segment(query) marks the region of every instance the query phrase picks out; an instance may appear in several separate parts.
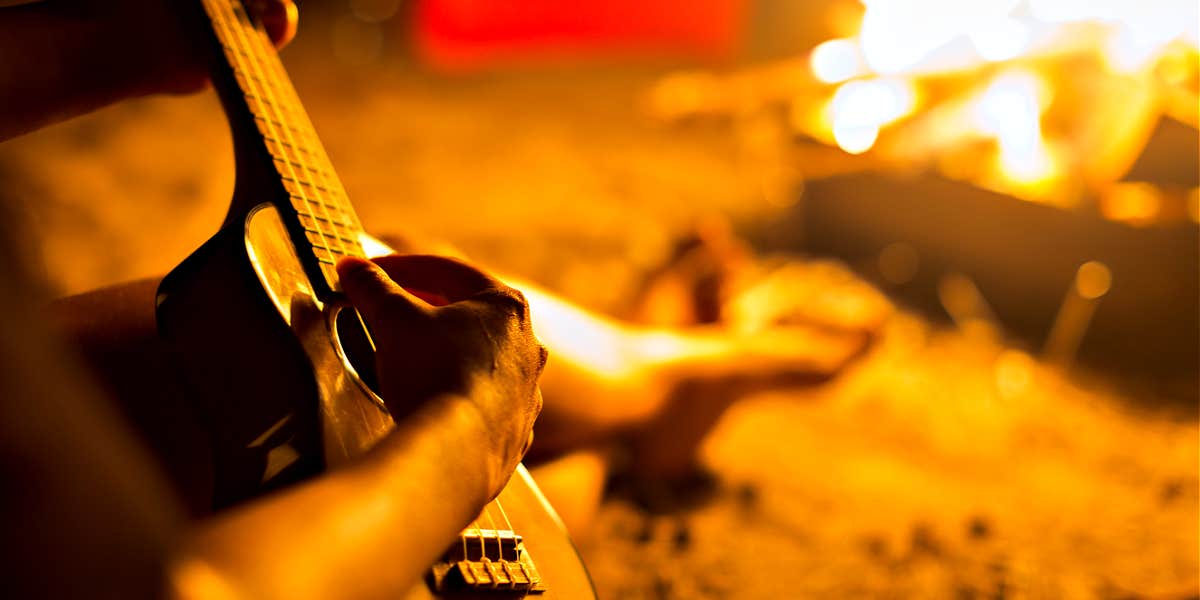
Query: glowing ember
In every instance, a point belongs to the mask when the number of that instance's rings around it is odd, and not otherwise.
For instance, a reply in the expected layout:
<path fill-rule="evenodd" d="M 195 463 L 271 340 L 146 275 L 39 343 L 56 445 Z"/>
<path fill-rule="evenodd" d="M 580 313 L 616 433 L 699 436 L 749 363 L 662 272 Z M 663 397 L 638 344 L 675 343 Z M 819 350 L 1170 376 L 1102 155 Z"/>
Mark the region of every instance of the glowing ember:
<path fill-rule="evenodd" d="M 893 79 L 854 80 L 840 86 L 832 98 L 830 109 L 832 117 L 832 130 L 838 145 L 849 153 L 856 154 L 864 152 L 874 145 L 881 127 L 908 114 L 915 104 L 915 94 L 908 81 Z"/>
<path fill-rule="evenodd" d="M 815 48 L 810 57 L 810 64 L 814 74 L 820 81 L 827 83 L 838 83 L 864 74 L 866 67 L 862 59 L 858 44 L 855 40 L 845 39 L 835 39 L 823 43 Z"/>

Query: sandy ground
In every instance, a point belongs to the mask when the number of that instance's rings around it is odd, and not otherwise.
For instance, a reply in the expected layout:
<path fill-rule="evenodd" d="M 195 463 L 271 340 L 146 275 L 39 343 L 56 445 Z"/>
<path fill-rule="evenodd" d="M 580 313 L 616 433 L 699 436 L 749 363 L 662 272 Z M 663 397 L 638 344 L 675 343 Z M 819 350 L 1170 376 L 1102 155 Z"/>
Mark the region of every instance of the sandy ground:
<path fill-rule="evenodd" d="M 936 329 L 915 316 L 895 317 L 874 353 L 837 383 L 809 395 L 777 394 L 746 399 L 727 415 L 704 446 L 704 462 L 720 476 L 713 498 L 702 505 L 664 515 L 648 513 L 618 495 L 603 505 L 596 532 L 582 548 L 603 598 L 984 597 L 1075 598 L 1196 598 L 1198 589 L 1197 425 L 1194 419 L 1138 414 L 1127 397 L 1067 380 L 1023 354 L 991 339 Z M 636 106 L 654 70 L 550 71 L 441 80 L 392 65 L 334 71 L 306 58 L 304 40 L 290 57 L 298 86 L 364 221 L 382 231 L 403 231 L 451 241 L 489 264 L 533 279 L 597 309 L 620 310 L 640 271 L 662 259 L 672 239 L 705 214 L 720 212 L 744 223 L 786 210 L 721 131 L 663 131 L 641 118 Z M 137 100 L 0 145 L 0 172 L 7 190 L 28 203 L 26 227 L 41 246 L 44 273 L 57 293 L 71 293 L 123 280 L 164 273 L 212 233 L 222 218 L 233 179 L 230 143 L 214 96 Z"/>

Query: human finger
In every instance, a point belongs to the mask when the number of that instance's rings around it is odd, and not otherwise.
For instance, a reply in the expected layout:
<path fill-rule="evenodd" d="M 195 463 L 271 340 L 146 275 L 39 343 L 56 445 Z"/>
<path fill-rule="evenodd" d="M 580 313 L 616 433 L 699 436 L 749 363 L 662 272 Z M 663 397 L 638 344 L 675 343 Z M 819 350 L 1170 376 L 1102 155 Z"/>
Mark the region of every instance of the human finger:
<path fill-rule="evenodd" d="M 397 313 L 411 315 L 426 315 L 431 308 L 428 303 L 410 293 L 398 284 L 379 266 L 370 260 L 354 257 L 348 257 L 341 260 L 336 266 L 343 291 L 348 302 L 371 324 L 379 325 L 395 317 Z"/>
<path fill-rule="evenodd" d="M 293 39 L 296 33 L 298 24 L 298 9 L 293 0 L 246 0 L 245 5 L 248 11 L 258 18 L 263 25 L 272 41 L 278 47 L 283 47 Z"/>
<path fill-rule="evenodd" d="M 374 259 L 377 264 L 396 282 L 408 289 L 434 294 L 443 298 L 450 303 L 478 297 L 498 290 L 502 291 L 510 289 L 497 279 L 466 263 L 456 259 L 432 255 L 392 255 Z M 505 291 L 500 295 L 508 295 Z"/>

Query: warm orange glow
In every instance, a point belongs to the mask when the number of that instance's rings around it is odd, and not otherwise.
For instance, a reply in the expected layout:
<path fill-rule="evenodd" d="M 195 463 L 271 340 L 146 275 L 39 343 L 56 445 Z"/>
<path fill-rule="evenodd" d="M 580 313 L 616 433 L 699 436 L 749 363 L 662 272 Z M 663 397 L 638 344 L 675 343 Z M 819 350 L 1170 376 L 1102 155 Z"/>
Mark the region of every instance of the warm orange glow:
<path fill-rule="evenodd" d="M 997 358 L 995 364 L 995 383 L 998 394 L 1003 398 L 1013 398 L 1025 392 L 1034 382 L 1034 371 L 1036 364 L 1033 358 L 1027 353 L 1015 350 L 1004 350 Z"/>
<path fill-rule="evenodd" d="M 508 282 L 522 290 L 528 301 L 535 331 L 545 344 L 555 349 L 555 360 L 562 360 L 578 365 L 585 365 L 594 373 L 608 378 L 619 379 L 633 377 L 638 366 L 634 349 L 630 344 L 630 338 L 618 324 L 581 309 L 527 284 Z"/>
<path fill-rule="evenodd" d="M 1045 88 L 1039 76 L 1027 71 L 1017 70 L 1007 72 L 993 79 L 978 99 L 973 114 L 976 125 L 980 131 L 995 137 L 1006 150 L 1012 152 L 1028 152 L 1041 141 L 1041 107 Z"/>
<path fill-rule="evenodd" d="M 1112 285 L 1112 275 L 1110 270 L 1105 264 L 1098 261 L 1090 261 L 1080 266 L 1076 275 L 1076 290 L 1082 298 L 1089 300 L 1095 300 L 1107 294 Z"/>
<path fill-rule="evenodd" d="M 1013 191 L 1028 199 L 1045 199 L 1050 195 L 1062 173 L 1058 159 L 1048 146 L 1039 139 L 1036 143 L 1028 145 L 1007 143 L 1005 137 L 1001 137 L 1000 153 L 997 158 L 996 168 L 1005 181 L 1011 185 Z"/>
<path fill-rule="evenodd" d="M 1057 134 L 1048 137 L 1041 124 L 1054 88 L 1043 62 L 1057 56 L 1095 56 L 1101 73 L 1117 77 L 1151 75 L 1161 63 L 1161 84 L 1181 88 L 1160 93 L 1183 122 L 1195 124 L 1195 93 L 1186 93 L 1194 71 L 1200 15 L 1192 0 L 1147 0 L 1143 2 L 1102 2 L 1091 0 L 860 0 L 865 9 L 857 36 L 833 39 L 816 46 L 808 58 L 815 79 L 840 86 L 820 120 L 793 110 L 792 121 L 799 130 L 852 154 L 861 154 L 881 143 L 884 127 L 912 114 L 922 102 L 935 109 L 940 100 L 914 101 L 914 91 L 927 79 L 985 68 L 988 63 L 1015 63 L 995 77 L 984 92 L 963 102 L 959 97 L 942 104 L 964 106 L 952 123 L 946 123 L 949 131 L 974 131 L 997 142 L 992 160 L 955 175 L 1018 197 L 1066 205 L 1075 201 L 1066 182 L 1069 169 L 1077 169 L 1091 160 L 1065 154 L 1078 151 Z M 927 122 L 921 133 L 908 132 L 910 139 L 922 139 L 926 151 L 936 153 L 937 165 L 965 139 L 960 134 L 937 134 Z"/>
<path fill-rule="evenodd" d="M 1124 72 L 1140 69 L 1160 53 L 1167 44 L 1176 40 L 1196 46 L 1197 4 L 1188 0 L 1150 0 L 1146 2 L 1104 2 L 1081 0 L 861 0 L 866 8 L 860 32 L 862 56 L 871 70 L 881 74 L 919 73 L 949 68 L 967 68 L 980 61 L 1000 61 L 1012 59 L 1033 51 L 1049 51 L 1058 45 L 1078 42 L 1085 30 L 1068 28 L 1081 25 L 1089 26 L 1088 33 L 1100 33 L 1093 38 L 1115 69 Z M 977 51 L 974 59 L 952 49 L 965 37 Z"/>
<path fill-rule="evenodd" d="M 1114 184 L 1102 198 L 1101 210 L 1104 216 L 1112 220 L 1138 225 L 1147 224 L 1154 221 L 1160 214 L 1162 202 L 1157 188 L 1150 184 L 1138 182 Z"/>
<path fill-rule="evenodd" d="M 998 152 L 996 160 L 996 169 L 1002 178 L 1033 197 L 1041 197 L 1060 175 L 1057 161 L 1042 135 L 1041 116 L 1048 99 L 1048 85 L 1035 73 L 1023 70 L 1009 70 L 994 78 L 974 104 L 972 116 L 974 125 L 979 132 L 996 140 Z"/>
<path fill-rule="evenodd" d="M 877 159 L 908 168 L 935 168 L 944 175 L 1022 199 L 1068 207 L 1102 195 L 1128 171 L 1163 115 L 1196 128 L 1199 3 L 1192 0 L 860 0 L 863 10 L 857 32 L 818 43 L 799 66 L 807 76 L 797 77 L 797 59 L 722 76 L 708 74 L 702 85 L 682 86 L 677 77 L 665 78 L 653 94 L 656 115 L 673 120 L 688 115 L 738 115 L 779 103 L 787 107 L 789 125 L 803 137 L 856 155 L 875 150 Z M 815 171 L 837 173 L 870 165 L 832 160 Z M 982 92 L 975 90 L 975 80 L 993 78 Z M 836 86 L 829 102 L 827 89 L 820 83 Z M 981 136 L 995 145 L 978 144 Z"/>
<path fill-rule="evenodd" d="M 919 268 L 919 256 L 914 248 L 909 244 L 898 242 L 887 245 L 881 252 L 878 258 L 879 270 L 884 279 L 891 283 L 899 285 L 907 283 L 915 277 Z"/>
<path fill-rule="evenodd" d="M 879 127 L 870 125 L 861 126 L 849 125 L 842 123 L 834 123 L 833 130 L 834 138 L 839 147 L 849 154 L 861 154 L 869 150 L 877 141 L 879 133 Z"/>
<path fill-rule="evenodd" d="M 845 39 L 835 39 L 820 44 L 813 50 L 810 59 L 810 65 L 815 76 L 821 81 L 827 83 L 838 83 L 864 74 L 866 69 L 861 57 L 858 44 L 855 40 Z"/>
<path fill-rule="evenodd" d="M 880 79 L 851 81 L 839 87 L 832 98 L 829 109 L 832 119 L 832 130 L 839 147 L 853 155 L 868 151 L 874 144 L 882 126 L 895 121 L 910 113 L 915 105 L 915 93 L 911 84 L 904 80 L 881 78 Z"/>
<path fill-rule="evenodd" d="M 170 584 L 172 595 L 178 598 L 201 598 L 217 600 L 232 600 L 243 597 L 240 592 L 227 576 L 221 573 L 209 563 L 196 558 L 185 558 L 170 568 Z"/>
<path fill-rule="evenodd" d="M 661 366 L 681 361 L 727 356 L 730 345 L 723 339 L 681 335 L 674 330 L 633 329 L 617 321 L 583 309 L 533 285 L 522 281 L 505 280 L 508 284 L 521 290 L 528 301 L 534 330 L 545 345 L 554 349 L 554 360 L 566 362 L 605 379 L 632 381 Z"/>

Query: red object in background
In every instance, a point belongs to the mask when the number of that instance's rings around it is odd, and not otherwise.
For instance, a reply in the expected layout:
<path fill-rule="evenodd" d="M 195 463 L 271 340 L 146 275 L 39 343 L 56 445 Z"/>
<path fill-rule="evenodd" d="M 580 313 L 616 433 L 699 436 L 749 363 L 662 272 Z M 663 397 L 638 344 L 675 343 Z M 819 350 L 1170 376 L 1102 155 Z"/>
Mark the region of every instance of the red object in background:
<path fill-rule="evenodd" d="M 589 0 L 583 1 L 539 0 L 419 0 L 416 11 L 416 39 L 419 52 L 431 66 L 451 70 L 471 70 L 504 63 L 529 63 L 568 57 L 651 55 L 681 56 L 703 60 L 719 60 L 730 57 L 736 49 L 745 23 L 748 0 Z"/>

